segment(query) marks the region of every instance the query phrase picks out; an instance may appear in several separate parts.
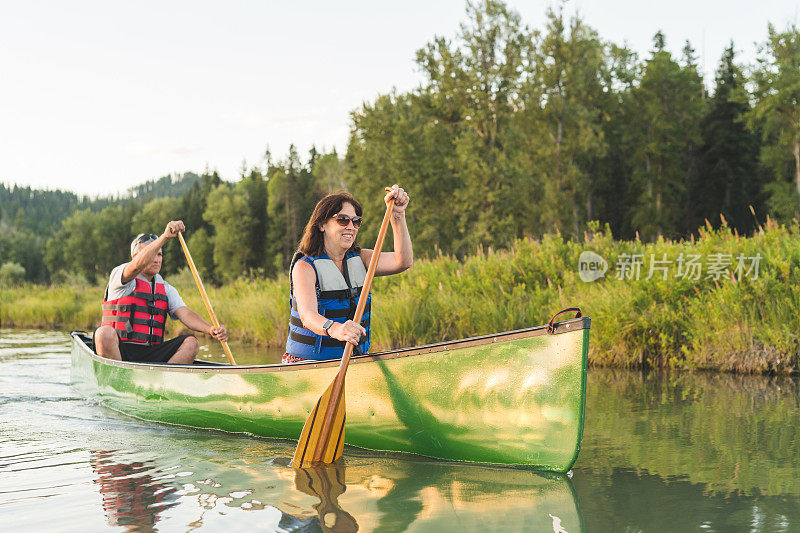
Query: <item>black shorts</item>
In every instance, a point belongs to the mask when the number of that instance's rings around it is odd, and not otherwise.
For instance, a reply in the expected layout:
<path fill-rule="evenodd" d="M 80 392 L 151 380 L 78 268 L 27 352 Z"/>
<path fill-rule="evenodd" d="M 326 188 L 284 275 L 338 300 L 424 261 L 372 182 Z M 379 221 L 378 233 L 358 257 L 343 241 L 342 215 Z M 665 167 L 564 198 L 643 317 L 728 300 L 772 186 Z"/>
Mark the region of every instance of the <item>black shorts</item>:
<path fill-rule="evenodd" d="M 119 342 L 121 356 L 123 361 L 157 363 L 166 363 L 178 350 L 186 338 L 192 335 L 180 335 L 172 339 L 156 345 L 146 345 L 128 342 Z"/>
<path fill-rule="evenodd" d="M 132 362 L 161 363 L 166 363 L 178 350 L 186 338 L 194 336 L 192 335 L 181 335 L 157 345 L 147 345 L 135 343 L 119 341 L 119 348 L 122 360 Z"/>

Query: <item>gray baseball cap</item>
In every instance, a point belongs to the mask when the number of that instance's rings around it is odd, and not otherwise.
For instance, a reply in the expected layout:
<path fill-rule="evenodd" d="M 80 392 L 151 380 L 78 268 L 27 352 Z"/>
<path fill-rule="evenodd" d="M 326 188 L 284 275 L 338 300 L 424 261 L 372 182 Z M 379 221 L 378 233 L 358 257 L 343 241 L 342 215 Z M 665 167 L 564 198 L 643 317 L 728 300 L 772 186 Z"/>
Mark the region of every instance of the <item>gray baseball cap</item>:
<path fill-rule="evenodd" d="M 139 244 L 146 244 L 158 239 L 158 236 L 154 234 L 150 234 L 140 233 L 131 243 L 130 248 L 131 258 L 136 254 L 137 248 Z"/>

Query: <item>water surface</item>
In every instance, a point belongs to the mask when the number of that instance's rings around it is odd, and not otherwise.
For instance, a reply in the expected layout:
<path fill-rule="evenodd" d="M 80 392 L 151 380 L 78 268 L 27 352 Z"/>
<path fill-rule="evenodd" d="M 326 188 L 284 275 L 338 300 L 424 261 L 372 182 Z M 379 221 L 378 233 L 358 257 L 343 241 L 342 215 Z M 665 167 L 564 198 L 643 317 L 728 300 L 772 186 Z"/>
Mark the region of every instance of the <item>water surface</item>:
<path fill-rule="evenodd" d="M 800 392 L 796 379 L 703 374 L 666 376 L 603 370 L 590 371 L 586 429 L 581 454 L 571 475 L 544 475 L 524 470 L 440 462 L 412 456 L 382 455 L 346 448 L 344 466 L 296 472 L 287 466 L 294 447 L 289 443 L 176 427 L 132 419 L 79 396 L 69 385 L 69 337 L 62 333 L 0 329 L 0 514 L 3 531 L 29 530 L 228 531 L 680 531 L 792 531 L 800 528 Z M 275 362 L 280 354 L 233 346 L 239 363 Z M 200 353 L 203 358 L 222 361 L 220 350 L 211 344 Z"/>

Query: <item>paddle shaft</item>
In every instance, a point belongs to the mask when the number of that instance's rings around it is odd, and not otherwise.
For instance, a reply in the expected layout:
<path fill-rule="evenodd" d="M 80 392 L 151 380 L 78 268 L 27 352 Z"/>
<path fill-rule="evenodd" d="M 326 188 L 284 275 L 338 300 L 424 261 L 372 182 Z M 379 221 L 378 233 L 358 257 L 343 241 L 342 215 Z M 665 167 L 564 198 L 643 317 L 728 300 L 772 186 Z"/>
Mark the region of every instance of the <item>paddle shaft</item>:
<path fill-rule="evenodd" d="M 341 398 L 344 384 L 345 376 L 355 344 L 347 342 L 344 351 L 338 372 L 335 378 L 330 398 L 330 403 L 323 419 L 319 440 L 312 457 L 312 462 L 319 462 L 327 446 L 331 433 L 334 416 Z M 379 258 L 394 206 L 394 199 L 391 199 L 387 206 L 386 212 L 381 225 L 377 240 L 368 268 L 353 320 L 356 324 L 360 324 L 369 294 Z"/>
<path fill-rule="evenodd" d="M 178 237 L 182 248 L 185 254 L 187 261 L 196 283 L 206 308 L 209 314 L 215 328 L 219 328 L 220 324 L 215 313 L 214 312 L 190 253 L 181 232 L 178 232 Z M 226 341 L 220 341 L 223 347 L 223 349 L 231 365 L 236 365 L 236 364 L 229 347 Z"/>

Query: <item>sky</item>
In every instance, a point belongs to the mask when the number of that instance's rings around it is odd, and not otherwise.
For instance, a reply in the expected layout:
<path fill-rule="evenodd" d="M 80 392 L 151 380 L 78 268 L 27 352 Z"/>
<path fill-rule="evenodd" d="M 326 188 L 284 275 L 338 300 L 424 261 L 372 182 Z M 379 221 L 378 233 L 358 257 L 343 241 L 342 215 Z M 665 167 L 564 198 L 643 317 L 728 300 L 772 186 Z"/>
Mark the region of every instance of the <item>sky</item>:
<path fill-rule="evenodd" d="M 419 85 L 423 79 L 414 62 L 415 52 L 437 35 L 452 38 L 465 18 L 464 0 L 407 0 L 403 2 L 235 0 L 221 1 L 4 1 L 0 1 L 0 182 L 52 189 L 60 188 L 91 196 L 119 193 L 136 184 L 175 172 L 217 169 L 224 179 L 237 180 L 243 164 L 261 164 L 267 146 L 275 158 L 283 158 L 293 142 L 304 160 L 310 146 L 345 152 L 352 111 L 392 90 L 407 91 Z M 657 3 L 638 0 L 574 0 L 566 4 L 567 12 L 576 12 L 606 40 L 627 45 L 646 58 L 656 30 L 665 32 L 668 49 L 678 54 L 689 38 L 709 82 L 723 49 L 733 38 L 740 61 L 753 62 L 757 43 L 765 41 L 768 21 L 782 29 L 798 20 L 800 1 L 678 0 Z M 524 25 L 541 29 L 549 2 L 509 0 L 507 4 L 521 14 Z"/>

